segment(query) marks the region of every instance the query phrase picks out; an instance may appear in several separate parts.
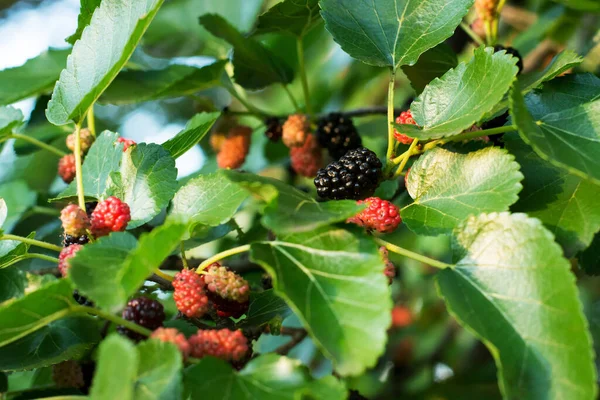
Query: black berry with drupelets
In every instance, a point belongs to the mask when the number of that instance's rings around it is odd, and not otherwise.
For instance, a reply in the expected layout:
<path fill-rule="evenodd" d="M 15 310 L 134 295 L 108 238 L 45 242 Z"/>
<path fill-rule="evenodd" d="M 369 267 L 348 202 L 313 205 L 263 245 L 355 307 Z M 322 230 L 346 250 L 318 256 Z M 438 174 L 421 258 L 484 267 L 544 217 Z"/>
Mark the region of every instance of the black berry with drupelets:
<path fill-rule="evenodd" d="M 319 121 L 316 132 L 317 138 L 321 147 L 326 148 L 333 159 L 337 160 L 349 151 L 356 149 L 362 146 L 362 141 L 351 119 L 340 113 L 331 113 Z"/>
<path fill-rule="evenodd" d="M 63 247 L 67 247 L 71 245 L 76 244 L 83 245 L 88 243 L 90 239 L 86 236 L 88 235 L 75 236 L 64 234 L 63 239 Z"/>
<path fill-rule="evenodd" d="M 507 54 L 509 54 L 518 59 L 517 66 L 519 70 L 518 74 L 522 73 L 523 67 L 523 60 L 519 52 L 515 48 L 511 47 L 507 47 L 500 45 L 495 45 L 494 48 L 494 52 L 499 52 L 497 51 L 505 50 Z"/>
<path fill-rule="evenodd" d="M 362 147 L 361 148 L 349 151 L 340 159 L 319 170 L 314 181 L 318 194 L 321 198 L 337 200 L 346 199 L 362 200 L 373 195 L 381 180 L 382 176 L 382 164 L 375 153 L 366 148 Z"/>
<path fill-rule="evenodd" d="M 87 298 L 83 296 L 76 290 L 74 290 L 73 295 L 73 297 L 77 303 L 83 306 L 92 307 L 94 306 L 94 303 Z"/>
<path fill-rule="evenodd" d="M 282 125 L 278 117 L 268 117 L 264 122 L 266 126 L 265 134 L 268 139 L 274 142 L 276 142 L 280 140 L 282 136 L 283 130 Z"/>
<path fill-rule="evenodd" d="M 135 323 L 150 330 L 154 330 L 161 326 L 162 326 L 165 316 L 163 305 L 158 301 L 143 297 L 130 300 L 122 313 L 122 317 L 127 320 Z M 117 331 L 122 334 L 136 341 L 142 340 L 145 336 L 121 326 L 117 326 Z"/>

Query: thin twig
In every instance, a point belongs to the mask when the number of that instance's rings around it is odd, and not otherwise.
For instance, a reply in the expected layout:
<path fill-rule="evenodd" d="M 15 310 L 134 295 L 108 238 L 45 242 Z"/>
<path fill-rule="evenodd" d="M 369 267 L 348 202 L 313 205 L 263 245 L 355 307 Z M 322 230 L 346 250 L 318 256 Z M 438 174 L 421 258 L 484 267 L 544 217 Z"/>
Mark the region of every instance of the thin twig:
<path fill-rule="evenodd" d="M 277 348 L 274 352 L 280 355 L 287 355 L 292 349 L 306 338 L 308 334 L 306 330 L 302 329 L 302 330 L 291 336 L 291 340 L 285 344 Z"/>

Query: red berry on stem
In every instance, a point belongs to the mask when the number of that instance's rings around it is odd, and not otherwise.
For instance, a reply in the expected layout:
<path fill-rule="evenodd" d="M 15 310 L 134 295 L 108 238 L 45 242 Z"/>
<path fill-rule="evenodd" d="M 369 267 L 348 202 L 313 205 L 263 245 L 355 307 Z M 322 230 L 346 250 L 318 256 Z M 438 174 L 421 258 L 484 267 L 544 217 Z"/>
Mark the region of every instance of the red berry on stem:
<path fill-rule="evenodd" d="M 191 346 L 191 353 L 192 357 L 199 358 L 206 356 L 211 356 L 223 359 L 229 361 L 240 361 L 247 353 L 249 348 L 247 339 L 240 330 L 232 331 L 228 329 L 222 329 L 220 330 L 201 330 L 189 338 L 189 342 Z"/>
<path fill-rule="evenodd" d="M 347 220 L 348 223 L 354 223 L 365 228 L 383 233 L 391 233 L 397 228 L 401 221 L 400 212 L 399 208 L 391 202 L 375 197 L 371 197 L 364 200 L 357 201 L 357 204 L 366 204 L 367 208 L 355 216 Z"/>
<path fill-rule="evenodd" d="M 252 129 L 245 126 L 236 126 L 230 130 L 227 136 L 220 144 L 220 148 L 217 157 L 217 163 L 220 168 L 225 168 L 235 169 L 242 166 L 250 149 Z"/>
<path fill-rule="evenodd" d="M 111 232 L 124 231 L 131 218 L 129 206 L 116 197 L 111 196 L 97 205 L 91 216 L 91 229 L 94 236 L 98 237 L 107 235 Z"/>
<path fill-rule="evenodd" d="M 402 112 L 397 118 L 395 122 L 398 124 L 407 124 L 416 125 L 416 123 L 412 116 L 412 114 L 410 110 Z M 414 139 L 406 135 L 399 132 L 395 128 L 394 132 L 394 136 L 400 143 L 408 145 L 412 143 Z"/>
<path fill-rule="evenodd" d="M 84 246 L 77 244 L 73 244 L 73 245 L 66 247 L 62 249 L 59 255 L 59 259 L 58 266 L 60 272 L 63 277 L 66 277 L 68 271 L 70 267 L 69 259 L 75 256 L 75 254 Z"/>
<path fill-rule="evenodd" d="M 90 221 L 85 211 L 78 206 L 74 204 L 70 204 L 63 209 L 60 217 L 62 224 L 63 229 L 65 234 L 78 237 L 86 234 L 87 229 L 90 229 Z"/>
<path fill-rule="evenodd" d="M 117 140 L 118 143 L 122 143 L 124 144 L 123 151 L 124 153 L 129 147 L 134 146 L 137 144 L 136 142 L 130 139 L 126 139 L 122 137 L 117 138 Z"/>
<path fill-rule="evenodd" d="M 164 328 L 160 327 L 153 332 L 150 337 L 151 338 L 163 341 L 164 342 L 169 342 L 174 344 L 178 347 L 181 352 L 184 359 L 189 356 L 191 347 L 184 335 L 174 328 Z"/>
<path fill-rule="evenodd" d="M 172 284 L 174 288 L 173 298 L 179 311 L 190 318 L 201 318 L 208 310 L 208 298 L 205 292 L 205 284 L 204 279 L 193 270 L 185 269 L 175 275 Z"/>
<path fill-rule="evenodd" d="M 307 177 L 314 177 L 319 169 L 323 166 L 323 161 L 321 149 L 318 144 L 316 139 L 313 134 L 309 134 L 306 139 L 305 143 L 301 146 L 297 147 L 292 147 L 290 150 L 290 160 L 292 169 L 299 175 Z"/>
<path fill-rule="evenodd" d="M 76 173 L 76 167 L 75 158 L 74 154 L 69 154 L 64 156 L 59 160 L 58 167 L 58 172 L 61 177 L 65 183 L 71 183 L 75 179 Z"/>

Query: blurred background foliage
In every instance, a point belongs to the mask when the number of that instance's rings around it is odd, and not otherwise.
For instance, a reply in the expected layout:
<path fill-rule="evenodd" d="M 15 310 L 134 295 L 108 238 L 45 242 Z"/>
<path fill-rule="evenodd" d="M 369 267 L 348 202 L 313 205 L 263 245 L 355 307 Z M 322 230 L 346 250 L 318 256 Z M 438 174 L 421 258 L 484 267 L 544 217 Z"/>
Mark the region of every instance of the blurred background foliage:
<path fill-rule="evenodd" d="M 483 345 L 451 319 L 437 294 L 430 268 L 416 262 L 391 256 L 400 274 L 392 288 L 395 303 L 411 313 L 400 311 L 395 315 L 397 326 L 390 331 L 387 353 L 371 371 L 350 381 L 348 385 L 369 398 L 500 398 L 493 359 Z M 279 1 L 275 0 L 166 0 L 127 67 L 159 69 L 173 63 L 202 66 L 229 55 L 231 48 L 226 42 L 214 37 L 200 26 L 197 18 L 204 13 L 219 13 L 243 33 L 252 34 L 258 15 Z M 542 69 L 556 53 L 570 48 L 586 58 L 580 69 L 599 74 L 600 48 L 599 16 L 547 0 L 509 1 L 503 12 L 500 43 L 516 47 L 524 58 L 525 70 Z M 313 105 L 318 113 L 385 105 L 388 78 L 387 70 L 366 65 L 346 55 L 325 30 L 322 21 L 305 38 L 307 70 Z M 64 40 L 76 30 L 79 0 L 0 0 L 0 69 L 18 66 L 48 49 L 70 47 Z M 195 113 L 203 111 L 244 109 L 225 89 L 215 87 L 186 97 L 117 106 L 102 103 L 95 107 L 98 130 L 109 129 L 138 142 L 162 142 L 176 134 Z M 0 150 L 0 198 L 21 190 L 37 192 L 27 201 L 40 205 L 65 187 L 56 176 L 57 157 L 21 143 L 6 142 Z M 265 138 L 263 121 L 250 117 L 240 117 L 239 122 L 254 128 L 252 149 L 243 169 L 288 180 L 294 179 L 289 172 L 288 152 L 282 143 L 271 143 Z M 64 147 L 64 135 L 70 128 L 52 126 L 45 120 L 44 111 L 49 97 L 41 96 L 16 103 L 28 120 L 27 133 Z M 449 261 L 450 237 L 418 237 L 403 227 L 388 240 L 431 257 Z M 597 353 L 600 349 L 600 292 L 597 278 L 586 277 L 575 269 Z M 248 94 L 248 102 L 276 116 L 294 112 L 290 100 L 279 84 Z M 216 169 L 215 156 L 206 140 L 177 160 L 179 179 L 198 171 L 209 172 Z M 387 139 L 385 117 L 381 115 L 353 119 L 366 146 L 383 155 Z M 59 243 L 59 221 L 52 215 L 40 215 L 33 212 L 13 229 L 16 234 L 26 235 L 33 230 L 44 240 Z M 289 355 L 309 365 L 316 376 L 330 374 L 331 366 L 308 338 Z M 295 38 L 276 34 L 263 34 L 256 37 L 277 53 L 294 69 L 298 66 Z M 33 372 L 12 373 L 8 378 L 11 392 L 50 384 L 49 367 Z M 398 72 L 395 106 L 405 110 L 415 95 L 406 75 Z M 460 28 L 445 44 L 457 52 L 459 61 L 469 57 L 474 45 Z M 247 206 L 243 215 L 235 216 L 248 236 L 265 234 L 259 224 L 253 224 L 255 217 Z M 256 346 L 267 352 L 286 338 L 264 335 Z M 22 277 L 4 276 L 6 270 L 0 270 L 0 286 L 19 285 Z M 195 255 L 201 258 L 218 250 L 213 245 L 196 248 Z M 301 82 L 297 79 L 289 86 L 295 98 L 302 99 Z M 402 182 L 383 185 L 388 197 L 402 188 Z M 27 267 L 30 271 L 48 268 L 44 261 L 34 260 Z M 315 190 L 309 180 L 297 180 L 298 187 Z M 300 326 L 293 314 L 284 321 L 285 326 Z M 218 246 L 225 248 L 230 244 L 226 238 Z M 35 277 L 31 274 L 29 285 L 36 286 Z M 260 273 L 248 278 L 260 281 Z M 0 393 L 5 378 L 0 375 Z M 468 15 L 467 21 L 471 23 L 475 15 Z M 402 202 L 406 195 L 400 195 L 397 201 Z"/>

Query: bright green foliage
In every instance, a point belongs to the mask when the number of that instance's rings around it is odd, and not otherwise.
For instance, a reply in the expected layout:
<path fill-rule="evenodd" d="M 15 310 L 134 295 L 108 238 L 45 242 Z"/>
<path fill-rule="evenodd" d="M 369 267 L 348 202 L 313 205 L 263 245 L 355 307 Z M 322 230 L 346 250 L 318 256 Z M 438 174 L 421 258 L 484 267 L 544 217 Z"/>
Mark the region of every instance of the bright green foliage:
<path fill-rule="evenodd" d="M 574 398 L 594 399 L 596 391 L 596 377 L 590 341 L 570 266 L 550 233 L 538 221 L 523 214 L 493 213 L 470 217 L 456 230 L 453 245 L 457 265 L 441 272 L 437 278 L 439 289 L 453 315 L 485 342 L 496 360 L 501 388 L 506 399 Z"/>
<path fill-rule="evenodd" d="M 75 45 L 67 61 L 67 67 L 61 72 L 46 113 L 48 120 L 55 125 L 62 125 L 70 122 L 81 123 L 91 105 L 96 101 L 125 64 L 131 55 L 144 32 L 152 20 L 163 0 L 104 0 L 97 9 L 90 24 L 84 31 L 81 38 Z"/>
<path fill-rule="evenodd" d="M 183 130 L 174 137 L 162 144 L 162 147 L 168 151 L 174 159 L 176 159 L 201 141 L 203 137 L 207 134 L 220 115 L 220 113 L 200 113 L 190 119 Z"/>
<path fill-rule="evenodd" d="M 421 1 L 401 0 L 386 0 L 367 2 L 360 0 L 321 0 L 322 15 L 327 29 L 346 52 L 352 56 L 368 64 L 382 67 L 387 66 L 395 69 L 401 66 L 415 64 L 422 53 L 435 46 L 450 36 L 472 4 L 473 0 L 458 0 L 449 2 L 444 0 L 425 0 Z"/>
<path fill-rule="evenodd" d="M 476 215 L 484 212 L 505 211 L 518 199 L 518 194 L 522 188 L 520 182 L 523 178 L 513 157 L 497 147 L 489 147 L 478 151 L 462 154 L 438 148 L 427 152 L 412 166 L 407 179 L 407 189 L 414 202 L 401 210 L 401 215 L 405 224 L 412 230 L 420 234 L 434 235 L 444 233 L 449 233 L 462 221 L 470 215 Z M 473 175 L 474 170 L 481 171 Z"/>
<path fill-rule="evenodd" d="M 383 262 L 376 246 L 370 239 L 344 230 L 331 228 L 318 230 L 307 233 L 285 236 L 276 241 L 252 244 L 251 259 L 265 268 L 273 278 L 273 285 L 277 294 L 282 297 L 301 319 L 314 340 L 334 363 L 337 371 L 343 375 L 355 375 L 374 365 L 385 344 L 385 331 L 390 321 L 390 304 Z"/>

